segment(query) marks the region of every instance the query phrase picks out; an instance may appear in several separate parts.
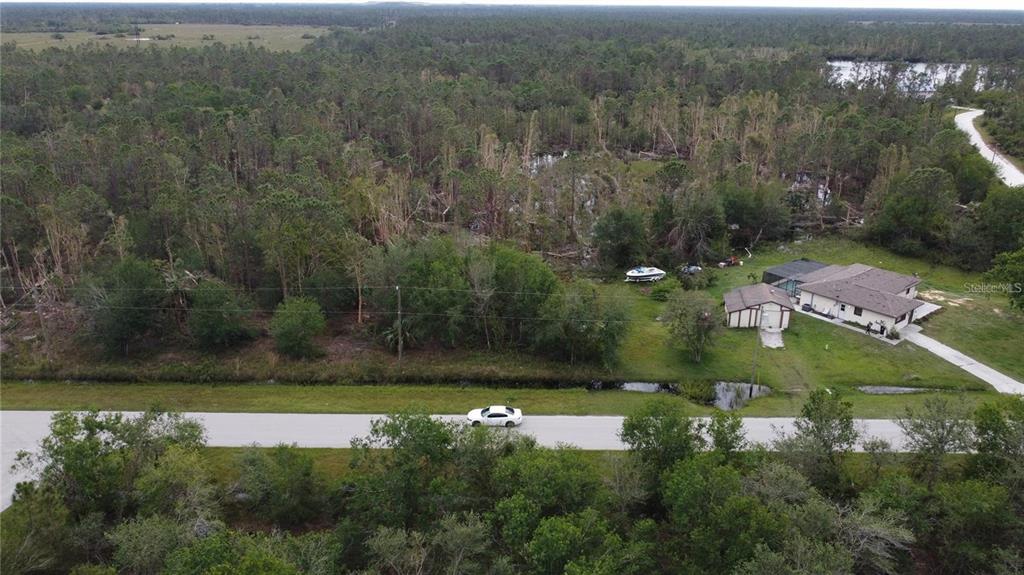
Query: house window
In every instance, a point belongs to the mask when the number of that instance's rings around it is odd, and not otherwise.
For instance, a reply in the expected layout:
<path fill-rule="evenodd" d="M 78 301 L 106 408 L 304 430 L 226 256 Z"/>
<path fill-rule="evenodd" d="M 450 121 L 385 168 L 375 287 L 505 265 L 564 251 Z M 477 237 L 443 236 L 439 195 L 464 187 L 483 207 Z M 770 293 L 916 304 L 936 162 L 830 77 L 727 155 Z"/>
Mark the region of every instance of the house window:
<path fill-rule="evenodd" d="M 853 312 L 855 316 L 862 316 L 863 309 L 860 307 L 855 307 Z"/>
<path fill-rule="evenodd" d="M 846 306 L 845 304 L 841 304 L 840 306 L 840 310 L 844 312 L 846 311 Z"/>
<path fill-rule="evenodd" d="M 909 295 L 910 291 L 910 288 L 907 288 L 905 293 Z"/>

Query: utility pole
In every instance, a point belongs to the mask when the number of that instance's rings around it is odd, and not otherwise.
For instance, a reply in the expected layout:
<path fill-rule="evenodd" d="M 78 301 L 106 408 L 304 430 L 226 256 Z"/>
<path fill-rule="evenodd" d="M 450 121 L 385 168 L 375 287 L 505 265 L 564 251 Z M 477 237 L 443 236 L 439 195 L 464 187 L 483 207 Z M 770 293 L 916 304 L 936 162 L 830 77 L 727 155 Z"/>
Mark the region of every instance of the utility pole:
<path fill-rule="evenodd" d="M 401 295 L 400 286 L 396 285 L 395 287 L 397 295 L 397 316 L 398 338 L 398 358 L 400 364 L 402 360 L 403 350 L 403 336 L 402 313 Z"/>
<path fill-rule="evenodd" d="M 759 325 L 755 338 L 755 342 L 753 354 L 752 368 L 751 385 L 752 386 L 756 384 L 757 358 L 758 353 L 758 349 L 761 345 L 760 338 L 760 327 Z M 753 386 L 751 390 L 752 393 Z"/>

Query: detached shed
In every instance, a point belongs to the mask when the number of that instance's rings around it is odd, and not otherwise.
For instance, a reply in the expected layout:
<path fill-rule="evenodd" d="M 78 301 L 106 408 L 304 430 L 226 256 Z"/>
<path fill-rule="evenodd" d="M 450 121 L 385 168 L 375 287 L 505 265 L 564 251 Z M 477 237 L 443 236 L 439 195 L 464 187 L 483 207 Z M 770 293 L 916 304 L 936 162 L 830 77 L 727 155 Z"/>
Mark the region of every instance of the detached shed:
<path fill-rule="evenodd" d="M 768 268 L 763 272 L 762 281 L 767 284 L 783 288 L 790 297 L 796 297 L 800 294 L 798 286 L 803 282 L 803 276 L 828 266 L 824 263 L 808 259 L 802 258 Z"/>
<path fill-rule="evenodd" d="M 724 295 L 725 308 L 728 316 L 727 326 L 731 328 L 763 327 L 769 329 L 786 329 L 793 309 L 785 290 L 763 283 L 736 288 Z"/>

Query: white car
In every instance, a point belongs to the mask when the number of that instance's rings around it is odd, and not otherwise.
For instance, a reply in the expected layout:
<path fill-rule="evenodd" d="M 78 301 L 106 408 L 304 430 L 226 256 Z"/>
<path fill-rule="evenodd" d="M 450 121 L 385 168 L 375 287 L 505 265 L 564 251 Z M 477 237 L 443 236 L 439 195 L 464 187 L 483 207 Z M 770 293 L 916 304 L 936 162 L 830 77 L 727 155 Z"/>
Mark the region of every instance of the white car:
<path fill-rule="evenodd" d="M 520 425 L 523 420 L 523 415 L 521 410 L 501 405 L 493 405 L 488 407 L 480 409 L 474 409 L 467 414 L 467 420 L 473 426 L 481 426 L 479 425 L 493 426 L 514 427 Z"/>

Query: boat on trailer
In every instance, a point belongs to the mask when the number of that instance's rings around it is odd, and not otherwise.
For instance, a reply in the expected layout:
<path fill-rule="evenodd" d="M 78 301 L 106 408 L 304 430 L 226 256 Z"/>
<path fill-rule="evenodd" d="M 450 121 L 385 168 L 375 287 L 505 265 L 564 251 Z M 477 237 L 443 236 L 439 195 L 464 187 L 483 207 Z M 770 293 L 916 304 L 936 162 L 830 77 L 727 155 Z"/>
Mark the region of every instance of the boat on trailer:
<path fill-rule="evenodd" d="M 666 276 L 666 272 L 656 267 L 652 267 L 638 266 L 626 272 L 626 282 L 653 282 L 661 280 Z"/>

